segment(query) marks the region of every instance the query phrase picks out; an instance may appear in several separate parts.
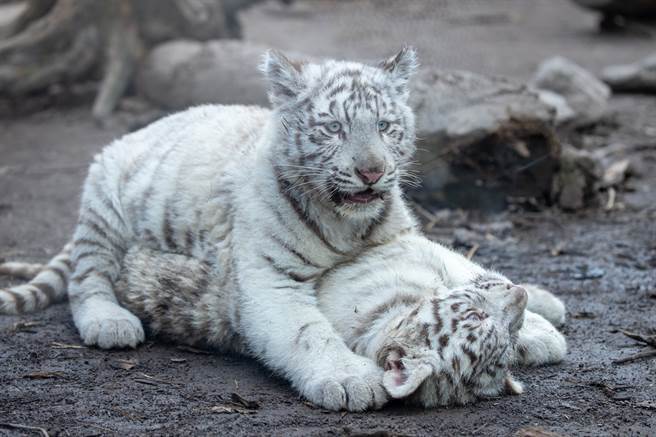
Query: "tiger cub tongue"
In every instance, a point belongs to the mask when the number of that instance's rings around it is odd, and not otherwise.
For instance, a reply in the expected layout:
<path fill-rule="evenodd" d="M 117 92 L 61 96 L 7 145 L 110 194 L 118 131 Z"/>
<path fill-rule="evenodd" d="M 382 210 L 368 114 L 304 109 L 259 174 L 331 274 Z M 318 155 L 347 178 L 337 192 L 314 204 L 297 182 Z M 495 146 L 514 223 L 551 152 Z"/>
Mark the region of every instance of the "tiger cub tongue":
<path fill-rule="evenodd" d="M 366 190 L 361 192 L 350 194 L 343 199 L 348 202 L 357 203 L 368 203 L 377 199 L 381 197 L 371 189 Z"/>

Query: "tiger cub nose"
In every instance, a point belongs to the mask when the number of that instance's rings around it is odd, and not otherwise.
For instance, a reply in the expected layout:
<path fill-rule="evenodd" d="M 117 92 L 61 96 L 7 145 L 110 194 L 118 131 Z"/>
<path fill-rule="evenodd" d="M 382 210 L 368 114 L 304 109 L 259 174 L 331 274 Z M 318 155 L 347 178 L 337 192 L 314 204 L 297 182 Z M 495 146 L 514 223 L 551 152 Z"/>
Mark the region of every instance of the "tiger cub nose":
<path fill-rule="evenodd" d="M 379 181 L 385 172 L 379 168 L 375 168 L 363 169 L 355 168 L 355 172 L 360 179 L 367 185 L 372 185 Z"/>

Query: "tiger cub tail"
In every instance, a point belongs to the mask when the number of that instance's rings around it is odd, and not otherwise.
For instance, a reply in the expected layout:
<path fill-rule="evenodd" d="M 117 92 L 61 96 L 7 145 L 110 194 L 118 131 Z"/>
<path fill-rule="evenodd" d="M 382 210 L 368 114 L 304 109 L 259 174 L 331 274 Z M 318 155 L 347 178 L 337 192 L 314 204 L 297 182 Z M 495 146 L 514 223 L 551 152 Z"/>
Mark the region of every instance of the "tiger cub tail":
<path fill-rule="evenodd" d="M 54 303 L 66 299 L 68 281 L 72 271 L 71 252 L 73 244 L 69 243 L 53 258 L 45 265 L 16 262 L 8 262 L 0 265 L 0 275 L 8 275 L 27 279 L 32 278 L 28 283 L 8 288 L 0 288 L 0 314 L 9 314 L 13 315 L 33 312 L 45 308 Z"/>

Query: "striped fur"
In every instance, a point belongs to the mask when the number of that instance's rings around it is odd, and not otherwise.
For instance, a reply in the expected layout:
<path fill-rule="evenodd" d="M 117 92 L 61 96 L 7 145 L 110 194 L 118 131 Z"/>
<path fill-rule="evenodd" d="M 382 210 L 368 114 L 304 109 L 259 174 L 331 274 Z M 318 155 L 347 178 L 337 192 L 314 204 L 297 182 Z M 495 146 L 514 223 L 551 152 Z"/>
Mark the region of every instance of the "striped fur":
<path fill-rule="evenodd" d="M 328 272 L 336 266 L 344 269 L 385 243 L 416 234 L 415 222 L 403 200 L 400 184 L 410 177 L 407 169 L 415 147 L 414 117 L 408 106 L 408 78 L 417 66 L 413 50 L 405 49 L 376 66 L 337 61 L 316 64 L 292 62 L 279 53 L 268 53 L 262 67 L 270 86 L 272 109 L 238 106 L 200 106 L 162 119 L 111 144 L 94 158 L 83 188 L 78 224 L 73 235 L 68 296 L 75 324 L 85 344 L 108 348 L 134 347 L 145 339 L 142 319 L 154 330 L 165 330 L 178 339 L 189 333 L 187 341 L 204 341 L 249 353 L 289 380 L 305 398 L 326 408 L 357 411 L 380 407 L 387 400 L 382 370 L 370 354 L 356 355 L 319 307 L 318 289 L 328 284 Z M 160 292 L 167 302 L 150 302 L 147 297 L 124 294 L 118 284 L 127 253 L 137 247 L 189 257 L 204 264 L 196 273 L 212 272 L 206 284 L 217 283 L 215 295 L 204 294 L 205 282 L 169 275 Z M 22 313 L 40 308 L 64 296 L 69 271 L 62 270 L 66 251 L 24 288 L 16 287 L 0 292 L 0 309 L 5 313 Z M 453 265 L 452 276 L 470 267 Z M 184 315 L 177 311 L 192 304 L 194 310 Z"/>
<path fill-rule="evenodd" d="M 0 289 L 0 314 L 18 314 L 36 311 L 44 308 L 52 303 L 64 300 L 66 296 L 66 290 L 72 266 L 70 259 L 72 244 L 67 244 L 61 252 L 44 265 L 15 262 L 0 264 L 0 274 L 18 277 L 25 279 L 31 279 L 27 284 L 15 286 L 7 289 Z"/>
<path fill-rule="evenodd" d="M 267 53 L 262 67 L 269 85 L 273 109 L 237 106 L 202 106 L 169 116 L 113 142 L 94 158 L 83 188 L 78 225 L 74 233 L 71 260 L 74 266 L 67 292 L 75 324 L 85 344 L 107 348 L 134 347 L 145 339 L 141 319 L 120 304 L 115 293 L 123 259 L 130 248 L 139 245 L 204 260 L 213 271 L 225 272 L 223 290 L 237 304 L 227 309 L 228 327 L 241 336 L 247 349 L 265 364 L 289 379 L 294 387 L 311 401 L 328 408 L 358 410 L 380 406 L 385 401 L 380 374 L 374 362 L 352 353 L 316 306 L 315 282 L 328 268 L 356 257 L 361 251 L 415 230 L 415 223 L 402 198 L 400 184 L 409 177 L 408 168 L 415 146 L 414 117 L 408 105 L 408 79 L 417 66 L 414 50 L 405 49 L 374 67 L 352 62 L 293 63 L 277 52 Z M 51 276 L 54 293 L 39 296 L 39 307 L 59 297 L 67 286 Z M 34 307 L 13 300 L 14 294 L 2 293 L 2 308 L 26 311 Z M 314 347 L 300 352 L 294 349 L 294 339 L 302 326 L 307 326 L 304 336 Z"/>
<path fill-rule="evenodd" d="M 319 307 L 351 350 L 374 361 L 384 373 L 384 386 L 391 395 L 427 407 L 469 402 L 481 397 L 521 392 L 521 385 L 514 381 L 508 371 L 509 364 L 544 364 L 561 360 L 565 352 L 564 338 L 543 317 L 529 311 L 523 324 L 525 300 L 524 291 L 499 274 L 488 272 L 457 254 L 420 236 L 408 235 L 387 244 L 371 248 L 351 262 L 341 264 L 326 272 L 316 286 Z M 127 254 L 117 290 L 121 303 L 147 322 L 153 333 L 174 341 L 190 344 L 204 344 L 221 349 L 244 351 L 239 337 L 225 327 L 230 325 L 230 309 L 236 305 L 224 290 L 224 273 L 214 270 L 202 260 L 135 246 Z M 318 323 L 304 323 L 294 336 L 293 346 L 296 351 L 313 350 Z M 542 300 L 531 305 L 545 308 L 550 298 L 542 289 L 537 296 Z M 534 287 L 526 286 L 529 301 L 534 298 Z M 483 321 L 473 318 L 472 313 L 484 315 Z"/>

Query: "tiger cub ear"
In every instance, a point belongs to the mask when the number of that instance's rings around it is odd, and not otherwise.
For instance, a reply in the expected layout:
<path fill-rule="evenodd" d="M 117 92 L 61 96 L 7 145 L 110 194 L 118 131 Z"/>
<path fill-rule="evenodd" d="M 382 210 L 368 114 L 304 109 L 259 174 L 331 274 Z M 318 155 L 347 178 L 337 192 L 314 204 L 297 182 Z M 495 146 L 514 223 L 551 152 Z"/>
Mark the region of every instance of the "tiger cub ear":
<path fill-rule="evenodd" d="M 415 73 L 419 66 L 416 50 L 414 48 L 406 46 L 401 49 L 398 53 L 386 59 L 379 63 L 379 67 L 388 74 L 392 81 L 394 89 L 400 94 L 407 94 L 407 84 L 411 76 Z"/>
<path fill-rule="evenodd" d="M 430 365 L 414 360 L 403 359 L 403 354 L 396 350 L 390 352 L 385 361 L 383 381 L 383 386 L 392 398 L 398 399 L 406 397 L 415 392 L 418 388 L 432 373 L 432 369 Z"/>
<path fill-rule="evenodd" d="M 305 89 L 306 85 L 302 75 L 303 63 L 291 61 L 287 56 L 280 52 L 275 50 L 269 50 L 265 53 L 260 69 L 264 74 L 269 83 L 269 88 L 268 93 L 270 102 L 274 106 L 279 106 L 294 100 Z"/>

